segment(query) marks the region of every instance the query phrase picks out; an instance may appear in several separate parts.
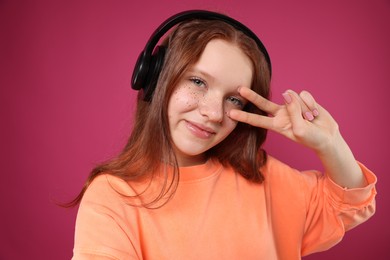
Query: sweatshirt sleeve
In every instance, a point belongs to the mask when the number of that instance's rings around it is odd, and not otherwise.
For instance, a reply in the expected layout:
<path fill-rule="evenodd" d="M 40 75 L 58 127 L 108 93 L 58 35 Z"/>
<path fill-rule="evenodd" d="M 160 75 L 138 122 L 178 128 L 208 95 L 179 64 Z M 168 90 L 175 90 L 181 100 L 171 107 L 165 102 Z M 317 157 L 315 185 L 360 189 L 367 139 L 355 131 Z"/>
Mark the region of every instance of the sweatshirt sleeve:
<path fill-rule="evenodd" d="M 375 175 L 368 169 L 363 164 L 359 163 L 363 173 L 368 183 L 366 187 L 349 189 L 341 187 L 332 181 L 328 176 L 317 173 L 313 179 L 313 173 L 305 172 L 302 175 L 305 180 L 304 184 L 309 191 L 306 201 L 308 209 L 302 245 L 302 255 L 307 255 L 316 252 L 327 250 L 341 240 L 345 232 L 369 219 L 375 212 L 375 198 L 376 192 L 375 185 L 377 180 Z"/>
<path fill-rule="evenodd" d="M 88 188 L 81 202 L 77 215 L 75 233 L 75 240 L 72 260 L 86 260 L 95 259 L 102 260 L 125 259 L 139 259 L 132 243 L 131 238 L 126 230 L 126 225 L 122 222 L 120 214 L 120 205 L 118 205 L 118 199 L 114 199 L 119 195 L 112 190 L 107 182 L 106 176 L 103 175 L 96 178 Z"/>

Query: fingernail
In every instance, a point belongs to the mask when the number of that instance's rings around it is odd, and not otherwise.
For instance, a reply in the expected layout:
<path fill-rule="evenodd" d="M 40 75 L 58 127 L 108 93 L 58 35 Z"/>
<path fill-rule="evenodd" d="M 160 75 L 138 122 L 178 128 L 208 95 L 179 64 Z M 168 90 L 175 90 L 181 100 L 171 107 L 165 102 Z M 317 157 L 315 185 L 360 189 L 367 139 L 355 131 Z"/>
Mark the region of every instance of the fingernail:
<path fill-rule="evenodd" d="M 292 98 L 291 98 L 290 94 L 289 94 L 286 92 L 282 94 L 283 97 L 286 103 L 289 104 L 292 102 Z"/>
<path fill-rule="evenodd" d="M 310 112 L 308 111 L 303 114 L 305 114 L 305 118 L 310 121 L 312 121 L 314 118 L 313 114 Z"/>
<path fill-rule="evenodd" d="M 312 112 L 315 117 L 319 115 L 319 113 L 317 109 L 314 109 Z"/>

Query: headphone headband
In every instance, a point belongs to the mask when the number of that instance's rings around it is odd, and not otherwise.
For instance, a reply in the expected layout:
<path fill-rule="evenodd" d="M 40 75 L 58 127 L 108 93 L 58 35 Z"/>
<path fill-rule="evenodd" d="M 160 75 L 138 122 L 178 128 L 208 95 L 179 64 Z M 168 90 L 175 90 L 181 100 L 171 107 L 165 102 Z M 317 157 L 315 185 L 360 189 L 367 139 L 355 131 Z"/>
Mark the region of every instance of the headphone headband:
<path fill-rule="evenodd" d="M 255 41 L 258 47 L 263 54 L 267 62 L 269 68 L 270 74 L 272 73 L 271 62 L 269 55 L 265 47 L 258 37 L 247 27 L 240 22 L 232 18 L 222 14 L 214 12 L 202 10 L 192 10 L 181 12 L 168 18 L 155 30 L 149 39 L 144 49 L 141 53 L 137 61 L 132 77 L 132 88 L 136 90 L 144 89 L 144 100 L 150 100 L 154 90 L 153 84 L 155 84 L 162 67 L 165 53 L 165 49 L 160 46 L 156 46 L 162 36 L 166 33 L 173 27 L 181 22 L 195 19 L 206 20 L 220 20 L 232 26 L 238 30 L 241 31 Z M 152 52 L 156 49 L 155 53 Z"/>

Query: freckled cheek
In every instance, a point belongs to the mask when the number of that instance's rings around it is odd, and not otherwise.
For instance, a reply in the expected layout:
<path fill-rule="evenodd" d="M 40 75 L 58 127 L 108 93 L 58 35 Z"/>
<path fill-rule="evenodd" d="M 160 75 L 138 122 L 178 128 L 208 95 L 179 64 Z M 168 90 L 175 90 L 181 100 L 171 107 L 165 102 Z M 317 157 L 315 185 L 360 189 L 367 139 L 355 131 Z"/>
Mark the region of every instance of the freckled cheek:
<path fill-rule="evenodd" d="M 191 108 L 198 105 L 198 104 L 200 100 L 200 94 L 194 91 L 191 91 L 191 88 L 181 87 L 174 92 L 171 100 L 175 102 L 178 105 L 183 106 L 187 108 Z"/>
<path fill-rule="evenodd" d="M 234 129 L 237 125 L 238 122 L 234 120 L 229 117 L 229 114 L 232 109 L 236 109 L 237 108 L 233 108 L 230 106 L 225 106 L 224 109 L 224 125 L 229 128 L 233 128 Z"/>
<path fill-rule="evenodd" d="M 229 127 L 235 128 L 235 126 L 236 126 L 238 122 L 234 120 L 229 117 L 229 113 L 231 109 L 227 109 L 225 110 L 224 111 L 224 121 L 226 126 Z"/>
<path fill-rule="evenodd" d="M 235 128 L 236 127 L 238 122 L 234 120 L 227 116 L 226 121 L 226 125 L 229 127 Z"/>
<path fill-rule="evenodd" d="M 228 104 L 229 105 L 225 105 L 224 108 L 224 115 L 226 118 L 231 120 L 233 121 L 235 120 L 230 119 L 229 114 L 232 109 L 238 109 L 234 107 L 232 107 L 232 106 Z"/>

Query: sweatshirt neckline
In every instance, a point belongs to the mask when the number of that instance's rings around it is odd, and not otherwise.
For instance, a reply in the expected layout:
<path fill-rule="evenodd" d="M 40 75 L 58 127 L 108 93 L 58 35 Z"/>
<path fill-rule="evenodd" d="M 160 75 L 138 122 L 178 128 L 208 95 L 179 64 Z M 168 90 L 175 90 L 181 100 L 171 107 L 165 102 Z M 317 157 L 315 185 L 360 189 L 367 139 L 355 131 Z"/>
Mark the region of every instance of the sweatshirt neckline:
<path fill-rule="evenodd" d="M 208 159 L 204 164 L 195 165 L 193 166 L 179 167 L 180 178 L 180 182 L 187 182 L 196 181 L 200 180 L 205 179 L 218 173 L 222 166 L 218 161 L 212 159 Z"/>

